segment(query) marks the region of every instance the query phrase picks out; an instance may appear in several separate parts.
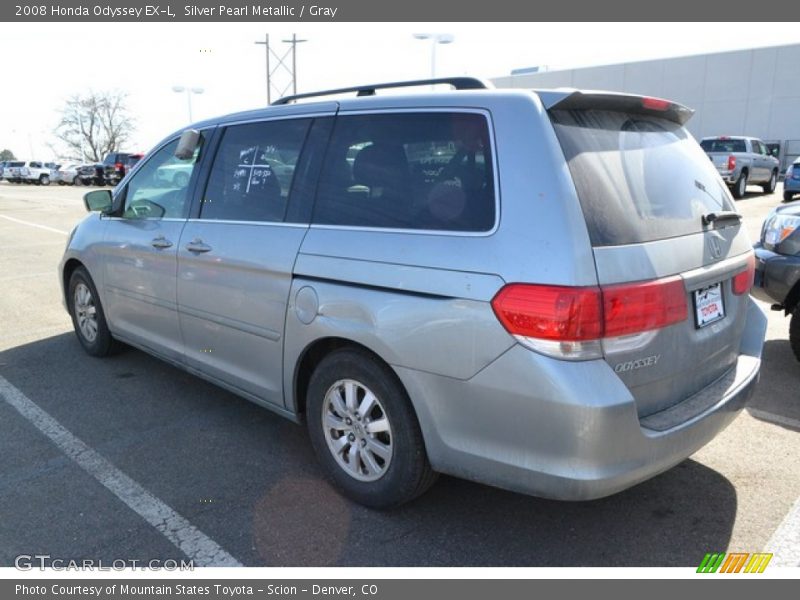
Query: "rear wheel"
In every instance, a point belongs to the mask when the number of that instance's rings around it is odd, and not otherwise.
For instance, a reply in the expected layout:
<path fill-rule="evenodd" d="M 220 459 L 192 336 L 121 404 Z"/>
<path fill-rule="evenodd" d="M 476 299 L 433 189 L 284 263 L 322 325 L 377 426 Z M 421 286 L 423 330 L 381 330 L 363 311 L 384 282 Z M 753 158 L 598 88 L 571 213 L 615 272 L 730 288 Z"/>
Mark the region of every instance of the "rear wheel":
<path fill-rule="evenodd" d="M 790 322 L 789 335 L 790 345 L 794 354 L 798 361 L 800 361 L 800 306 L 796 306 L 794 310 Z"/>
<path fill-rule="evenodd" d="M 76 334 L 85 351 L 92 356 L 102 357 L 110 354 L 116 349 L 117 345 L 111 334 L 107 325 L 103 309 L 94 283 L 85 268 L 79 266 L 71 275 L 68 288 L 67 298 L 68 306 Z"/>
<path fill-rule="evenodd" d="M 791 192 L 784 192 L 783 197 L 783 201 L 785 202 L 789 202 L 791 201 L 793 197 L 793 193 Z"/>
<path fill-rule="evenodd" d="M 307 396 L 307 425 L 314 450 L 325 472 L 346 495 L 357 502 L 374 508 L 389 508 L 414 499 L 428 489 L 437 478 L 428 461 L 419 424 L 404 390 L 388 367 L 366 352 L 353 349 L 343 349 L 330 354 L 320 362 L 310 379 Z"/>
<path fill-rule="evenodd" d="M 766 183 L 761 186 L 765 194 L 770 194 L 774 192 L 777 186 L 778 174 L 776 170 L 771 173 L 770 180 Z"/>
<path fill-rule="evenodd" d="M 734 198 L 739 199 L 743 198 L 745 196 L 747 184 L 747 173 L 743 170 L 735 183 L 733 189 L 732 193 Z"/>

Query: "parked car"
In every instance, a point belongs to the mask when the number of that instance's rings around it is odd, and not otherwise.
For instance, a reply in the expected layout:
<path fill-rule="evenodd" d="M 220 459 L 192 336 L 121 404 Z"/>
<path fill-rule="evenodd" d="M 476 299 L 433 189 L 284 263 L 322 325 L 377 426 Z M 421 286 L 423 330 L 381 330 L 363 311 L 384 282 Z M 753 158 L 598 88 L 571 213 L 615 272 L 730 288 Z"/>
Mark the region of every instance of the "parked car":
<path fill-rule="evenodd" d="M 60 266 L 64 298 L 80 344 L 89 355 L 105 356 L 120 342 L 133 345 L 295 421 L 306 421 L 313 449 L 327 474 L 346 495 L 368 506 L 391 507 L 424 493 L 440 472 L 548 498 L 582 500 L 611 495 L 676 465 L 714 438 L 742 410 L 758 378 L 767 318 L 749 295 L 754 269 L 753 249 L 728 192 L 696 141 L 683 126 L 692 110 L 668 100 L 607 92 L 494 90 L 471 78 L 447 80 L 456 91 L 376 96 L 376 90 L 410 83 L 353 87 L 354 98 L 314 101 L 312 95 L 286 98 L 265 109 L 208 120 L 163 139 L 119 187 L 85 194 L 88 215 L 71 234 Z M 192 169 L 186 184 L 165 183 L 158 170 L 178 162 Z M 279 157 L 294 168 L 291 183 L 283 185 L 269 162 Z"/>
<path fill-rule="evenodd" d="M 78 168 L 81 166 L 80 163 L 70 163 L 61 166 L 53 175 L 52 181 L 61 185 L 74 185 L 78 176 Z"/>
<path fill-rule="evenodd" d="M 21 169 L 25 166 L 25 161 L 8 161 L 4 169 L 3 178 L 12 183 L 21 183 L 23 180 L 21 173 Z"/>
<path fill-rule="evenodd" d="M 24 183 L 39 185 L 49 185 L 53 176 L 59 165 L 51 162 L 33 161 L 27 161 L 20 170 L 20 174 Z"/>
<path fill-rule="evenodd" d="M 103 161 L 105 184 L 112 186 L 117 185 L 124 177 L 130 169 L 142 158 L 143 154 L 135 154 L 129 153 L 115 152 L 107 154 Z"/>
<path fill-rule="evenodd" d="M 104 166 L 102 163 L 89 163 L 80 165 L 77 169 L 77 175 L 74 181 L 75 185 L 87 185 L 102 186 L 106 184 Z"/>
<path fill-rule="evenodd" d="M 704 137 L 700 143 L 723 179 L 731 188 L 734 198 L 740 199 L 745 196 L 747 186 L 751 184 L 759 184 L 765 193 L 773 193 L 776 188 L 780 165 L 779 160 L 770 154 L 765 143 L 757 138 L 738 136 Z"/>
<path fill-rule="evenodd" d="M 782 311 L 791 318 L 789 328 L 790 345 L 796 357 L 800 361 L 800 206 L 789 205 L 774 208 L 764 221 L 759 242 L 755 244 L 756 264 L 755 283 L 752 292 L 755 297 L 772 305 L 773 310 Z"/>
<path fill-rule="evenodd" d="M 787 168 L 784 179 L 783 190 L 783 198 L 784 202 L 790 202 L 795 194 L 800 194 L 800 156 Z"/>

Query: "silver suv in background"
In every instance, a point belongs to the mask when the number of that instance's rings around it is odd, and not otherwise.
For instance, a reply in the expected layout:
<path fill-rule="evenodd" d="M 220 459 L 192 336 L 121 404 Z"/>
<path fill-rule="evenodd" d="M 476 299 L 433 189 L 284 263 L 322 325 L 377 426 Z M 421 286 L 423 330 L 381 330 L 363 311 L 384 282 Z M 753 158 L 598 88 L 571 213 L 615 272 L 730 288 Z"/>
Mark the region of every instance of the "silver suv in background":
<path fill-rule="evenodd" d="M 493 90 L 470 77 L 436 81 L 457 87 L 454 91 L 428 92 L 429 81 L 364 86 L 331 92 L 358 96 L 327 100 L 316 94 L 285 98 L 268 108 L 203 121 L 167 137 L 113 190 L 90 191 L 84 199 L 91 214 L 71 232 L 60 269 L 65 301 L 81 345 L 92 356 L 106 356 L 120 341 L 135 346 L 308 427 L 311 443 L 326 473 L 346 495 L 368 506 L 388 507 L 413 499 L 430 486 L 439 472 L 543 497 L 579 500 L 611 495 L 682 462 L 730 423 L 746 403 L 758 378 L 766 318 L 749 296 L 754 270 L 753 250 L 726 187 L 684 125 L 692 111 L 668 100 L 606 92 Z M 382 88 L 415 85 L 426 91 L 404 95 L 381 95 Z"/>
<path fill-rule="evenodd" d="M 700 143 L 723 179 L 731 188 L 734 198 L 740 199 L 745 195 L 747 186 L 751 184 L 759 184 L 764 192 L 770 194 L 774 192 L 777 184 L 780 166 L 780 161 L 769 153 L 766 144 L 757 138 L 738 136 L 704 137 Z"/>

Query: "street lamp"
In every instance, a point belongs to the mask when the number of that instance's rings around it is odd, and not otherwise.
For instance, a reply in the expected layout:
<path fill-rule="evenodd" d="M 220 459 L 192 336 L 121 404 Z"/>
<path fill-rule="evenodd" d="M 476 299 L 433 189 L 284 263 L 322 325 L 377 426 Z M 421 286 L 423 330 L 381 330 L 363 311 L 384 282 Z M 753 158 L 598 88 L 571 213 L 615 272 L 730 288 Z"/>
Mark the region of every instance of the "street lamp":
<path fill-rule="evenodd" d="M 189 122 L 193 123 L 192 110 L 191 94 L 202 94 L 205 90 L 201 87 L 195 87 L 189 88 L 182 86 L 173 86 L 172 88 L 173 92 L 180 93 L 186 93 L 187 97 L 187 104 L 188 108 Z"/>
<path fill-rule="evenodd" d="M 431 78 L 436 79 L 436 46 L 439 44 L 451 44 L 454 40 L 454 35 L 447 33 L 414 33 L 413 38 L 420 40 L 431 40 Z"/>

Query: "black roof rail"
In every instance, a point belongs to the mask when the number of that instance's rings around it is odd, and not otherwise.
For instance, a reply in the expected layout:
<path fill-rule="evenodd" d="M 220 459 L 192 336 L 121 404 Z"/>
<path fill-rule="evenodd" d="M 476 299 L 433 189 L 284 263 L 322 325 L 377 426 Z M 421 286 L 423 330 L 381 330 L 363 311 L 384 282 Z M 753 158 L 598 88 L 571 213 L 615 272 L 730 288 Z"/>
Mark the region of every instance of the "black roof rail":
<path fill-rule="evenodd" d="M 368 96 L 374 96 L 377 89 L 384 89 L 423 86 L 441 84 L 448 84 L 457 90 L 489 89 L 493 87 L 490 83 L 478 78 L 470 77 L 450 77 L 386 83 L 351 87 L 285 96 L 275 101 L 271 105 L 284 105 L 301 99 L 355 92 L 357 97 Z"/>

